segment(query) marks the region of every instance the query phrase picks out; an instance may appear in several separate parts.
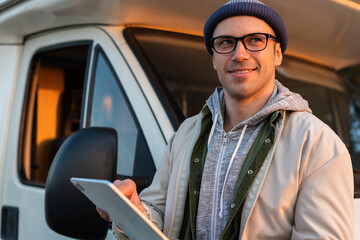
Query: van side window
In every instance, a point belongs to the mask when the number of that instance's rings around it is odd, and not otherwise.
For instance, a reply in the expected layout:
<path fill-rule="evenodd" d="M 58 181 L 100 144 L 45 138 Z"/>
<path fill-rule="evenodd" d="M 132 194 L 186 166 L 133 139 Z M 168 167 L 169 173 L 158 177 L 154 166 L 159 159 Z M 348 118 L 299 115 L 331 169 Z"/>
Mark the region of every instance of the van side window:
<path fill-rule="evenodd" d="M 119 178 L 126 177 L 138 178 L 136 177 L 146 178 L 149 182 L 152 178 L 156 169 L 144 136 L 123 90 L 118 79 L 106 57 L 102 51 L 98 49 L 96 56 L 92 86 L 92 100 L 89 126 L 101 126 L 110 127 L 116 129 L 118 136 L 118 152 L 117 173 Z"/>
<path fill-rule="evenodd" d="M 359 76 L 357 82 L 355 77 L 360 75 L 360 66 L 357 67 L 358 74 L 354 77 L 348 73 L 356 73 L 356 67 L 351 68 L 342 70 L 340 73 L 344 75 L 347 79 L 348 95 L 342 96 L 338 98 L 339 109 L 341 110 L 340 115 L 343 119 L 344 127 L 348 133 L 347 140 L 345 142 L 348 146 L 352 161 L 353 170 L 354 176 L 354 194 L 355 198 L 360 198 L 360 130 L 359 132 L 360 126 L 360 84 L 358 84 L 360 77 Z"/>
<path fill-rule="evenodd" d="M 356 94 L 352 94 L 352 98 L 351 98 L 349 106 L 350 108 L 350 116 L 348 120 L 349 120 L 350 124 L 350 140 L 351 138 L 350 152 L 353 163 L 354 179 L 354 184 L 355 196 L 356 198 L 360 198 L 360 134 L 359 130 L 360 126 L 360 97 L 358 93 Z"/>
<path fill-rule="evenodd" d="M 87 64 L 90 43 L 81 43 L 71 46 L 53 48 L 39 51 L 34 57 L 31 63 L 23 114 L 20 138 L 20 172 L 21 180 L 26 183 L 40 186 L 44 186 L 54 156 L 59 148 L 66 138 L 74 132 L 79 129 L 80 123 L 81 107 L 85 75 Z"/>

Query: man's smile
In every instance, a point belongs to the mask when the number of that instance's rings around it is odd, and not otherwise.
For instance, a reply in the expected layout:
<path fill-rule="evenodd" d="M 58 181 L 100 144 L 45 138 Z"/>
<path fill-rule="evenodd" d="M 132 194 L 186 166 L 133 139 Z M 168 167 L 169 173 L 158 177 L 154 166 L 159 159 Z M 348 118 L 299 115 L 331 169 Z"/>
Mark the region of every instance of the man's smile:
<path fill-rule="evenodd" d="M 228 73 L 233 74 L 244 74 L 256 71 L 258 69 L 256 68 L 247 68 L 245 69 L 230 69 L 229 68 Z"/>

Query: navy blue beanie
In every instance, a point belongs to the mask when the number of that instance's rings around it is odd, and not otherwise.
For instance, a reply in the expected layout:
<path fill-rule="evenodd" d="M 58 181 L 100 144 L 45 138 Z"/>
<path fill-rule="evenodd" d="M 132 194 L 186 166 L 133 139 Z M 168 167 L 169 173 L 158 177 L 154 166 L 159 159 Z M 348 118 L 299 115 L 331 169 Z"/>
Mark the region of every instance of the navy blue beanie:
<path fill-rule="evenodd" d="M 213 37 L 213 33 L 218 23 L 227 18 L 235 16 L 252 16 L 263 20 L 274 30 L 275 34 L 279 41 L 281 46 L 282 51 L 283 55 L 287 47 L 287 33 L 285 25 L 282 20 L 281 16 L 274 10 L 266 5 L 256 0 L 231 0 L 221 7 L 214 12 L 209 18 L 205 24 L 204 29 L 204 39 L 206 48 L 209 53 L 213 55 L 210 39 Z"/>

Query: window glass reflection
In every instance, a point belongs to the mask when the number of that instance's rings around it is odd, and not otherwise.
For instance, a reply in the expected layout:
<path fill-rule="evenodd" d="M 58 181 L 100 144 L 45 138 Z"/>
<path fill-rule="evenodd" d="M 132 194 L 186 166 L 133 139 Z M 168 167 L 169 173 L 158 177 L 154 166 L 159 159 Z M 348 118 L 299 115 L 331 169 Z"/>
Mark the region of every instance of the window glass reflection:
<path fill-rule="evenodd" d="M 111 127 L 117 130 L 118 136 L 118 158 L 117 173 L 123 175 L 132 176 L 133 174 L 136 150 L 137 140 L 139 132 L 124 98 L 120 90 L 117 82 L 102 54 L 99 54 L 96 69 L 94 85 L 93 101 L 91 113 L 91 126 L 104 126 Z"/>

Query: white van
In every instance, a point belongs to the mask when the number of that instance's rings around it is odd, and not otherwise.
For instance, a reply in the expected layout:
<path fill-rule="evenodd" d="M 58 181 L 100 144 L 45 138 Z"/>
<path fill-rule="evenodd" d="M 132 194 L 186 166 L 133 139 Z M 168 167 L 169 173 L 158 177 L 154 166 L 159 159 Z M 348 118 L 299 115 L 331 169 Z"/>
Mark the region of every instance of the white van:
<path fill-rule="evenodd" d="M 71 176 L 107 178 L 111 180 L 131 177 L 136 181 L 140 191 L 151 182 L 153 175 L 160 163 L 167 141 L 185 117 L 198 113 L 207 98 L 219 84 L 209 56 L 204 47 L 202 36 L 202 26 L 211 12 L 227 1 L 111 0 L 0 0 L 0 179 L 1 239 L 113 239 L 108 224 L 99 218 L 93 205 L 72 186 L 69 180 Z M 355 190 L 354 194 L 356 226 L 360 226 L 360 97 L 359 93 L 360 79 L 360 32 L 358 28 L 360 21 L 360 6 L 358 0 L 319 0 L 315 1 L 279 0 L 263 1 L 280 12 L 287 26 L 289 35 L 289 46 L 282 66 L 277 69 L 277 79 L 307 99 L 314 113 L 331 127 L 346 143 L 352 155 Z M 355 227 L 355 238 L 360 240 L 360 229 Z"/>

